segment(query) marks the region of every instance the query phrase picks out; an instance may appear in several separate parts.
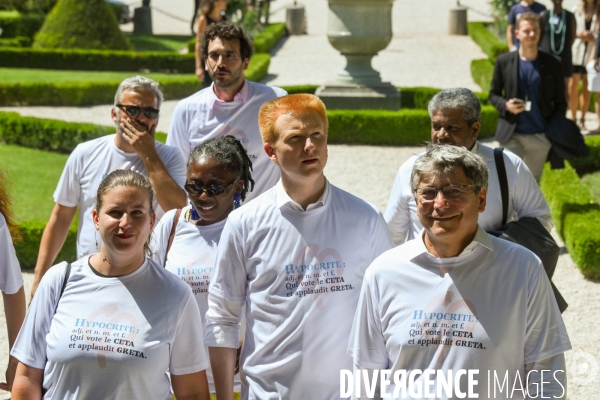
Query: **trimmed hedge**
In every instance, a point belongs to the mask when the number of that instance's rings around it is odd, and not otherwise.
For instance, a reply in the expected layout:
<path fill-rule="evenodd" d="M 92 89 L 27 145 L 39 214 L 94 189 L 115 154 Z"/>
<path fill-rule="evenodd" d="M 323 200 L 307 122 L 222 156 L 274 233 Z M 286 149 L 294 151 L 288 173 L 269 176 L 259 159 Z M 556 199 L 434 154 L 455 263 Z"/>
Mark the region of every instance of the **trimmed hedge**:
<path fill-rule="evenodd" d="M 300 85 L 298 86 L 281 86 L 281 88 L 285 90 L 289 94 L 296 94 L 300 93 L 315 94 L 316 91 L 319 86 L 317 85 Z"/>
<path fill-rule="evenodd" d="M 42 235 L 47 223 L 46 221 L 23 221 L 19 223 L 19 227 L 22 237 L 22 241 L 14 244 L 17 258 L 22 269 L 29 270 L 33 270 L 37 260 Z M 73 262 L 77 260 L 76 247 L 76 243 L 77 229 L 76 225 L 72 225 L 69 230 L 66 240 L 62 248 L 57 257 L 57 260 Z"/>
<path fill-rule="evenodd" d="M 578 175 L 567 161 L 564 169 L 552 170 L 547 163 L 541 181 L 541 189 L 550 207 L 557 231 L 565 243 L 566 248 L 582 273 L 589 278 L 600 279 L 600 231 L 596 227 L 600 217 L 600 206 L 594 200 L 588 189 L 582 184 Z"/>
<path fill-rule="evenodd" d="M 287 32 L 284 23 L 276 23 L 270 25 L 258 34 L 253 41 L 254 49 L 256 53 L 268 53 Z M 196 38 L 192 38 L 187 43 L 188 52 L 195 55 Z"/>
<path fill-rule="evenodd" d="M 502 54 L 508 52 L 508 48 L 506 44 L 502 43 L 493 33 L 488 30 L 485 22 L 468 22 L 468 33 L 472 40 L 480 46 L 482 50 L 490 59 L 494 63 L 497 57 Z"/>
<path fill-rule="evenodd" d="M 582 158 L 577 158 L 570 161 L 571 166 L 575 169 L 580 176 L 586 174 L 594 172 L 600 171 L 600 136 L 590 136 L 585 138 L 585 142 L 590 150 L 588 157 Z"/>
<path fill-rule="evenodd" d="M 489 59 L 480 59 L 476 60 L 472 60 L 471 65 L 471 74 L 473 79 L 484 91 L 488 92 L 491 88 L 492 81 L 493 77 L 494 65 Z M 486 101 L 487 103 L 487 93 L 485 93 Z"/>
<path fill-rule="evenodd" d="M 46 16 L 43 14 L 22 14 L 17 11 L 0 11 L 0 28 L 2 28 L 2 39 L 10 38 L 14 38 L 18 36 L 24 36 L 33 39 L 34 35 L 39 31 L 44 22 Z"/>
<path fill-rule="evenodd" d="M 23 36 L 16 36 L 18 37 L 8 38 L 4 39 L 0 38 L 0 47 L 30 47 L 32 42 L 32 41 L 29 37 Z"/>

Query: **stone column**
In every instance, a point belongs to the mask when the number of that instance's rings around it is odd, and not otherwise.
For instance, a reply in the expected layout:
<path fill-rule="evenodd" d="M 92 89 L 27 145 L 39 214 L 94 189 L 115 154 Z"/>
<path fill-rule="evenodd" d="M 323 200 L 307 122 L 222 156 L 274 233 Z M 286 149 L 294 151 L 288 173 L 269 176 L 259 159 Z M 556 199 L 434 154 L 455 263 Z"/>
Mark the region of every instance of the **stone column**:
<path fill-rule="evenodd" d="M 390 82 L 382 82 L 380 75 L 371 65 L 372 58 L 380 51 L 388 46 L 392 38 L 392 0 L 329 0 L 328 38 L 333 47 L 337 49 L 347 60 L 346 67 L 337 74 L 334 80 L 318 88 L 316 93 L 330 109 L 381 109 L 396 110 L 400 108 L 400 93 Z"/>

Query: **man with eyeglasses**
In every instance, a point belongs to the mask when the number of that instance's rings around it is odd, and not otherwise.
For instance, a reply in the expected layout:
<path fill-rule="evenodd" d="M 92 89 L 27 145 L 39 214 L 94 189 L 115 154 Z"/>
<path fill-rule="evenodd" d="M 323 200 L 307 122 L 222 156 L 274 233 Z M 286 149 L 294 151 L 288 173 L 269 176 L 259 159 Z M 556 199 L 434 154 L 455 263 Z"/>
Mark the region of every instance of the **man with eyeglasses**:
<path fill-rule="evenodd" d="M 65 241 L 71 224 L 79 207 L 79 215 L 77 235 L 77 258 L 99 251 L 100 237 L 94 228 L 91 213 L 95 201 L 97 188 L 104 177 L 116 169 L 130 169 L 149 177 L 155 190 L 157 203 L 154 207 L 158 219 L 168 210 L 185 206 L 187 198 L 182 188 L 186 180 L 185 163 L 177 149 L 157 142 L 154 138 L 163 96 L 158 83 L 146 77 L 136 76 L 125 79 L 119 86 L 116 93 L 114 106 L 110 111 L 117 131 L 115 135 L 104 136 L 81 144 L 71 153 L 54 194 L 55 205 L 42 237 L 35 272 L 32 294 L 34 294 L 42 277 L 54 262 Z"/>
<path fill-rule="evenodd" d="M 348 348 L 357 370 L 364 370 L 370 377 L 377 370 L 388 370 L 391 383 L 386 390 L 387 394 L 399 393 L 392 398 L 424 398 L 430 393 L 438 399 L 461 398 L 538 398 L 566 398 L 566 372 L 564 352 L 571 349 L 569 338 L 540 259 L 524 247 L 488 234 L 478 224 L 478 216 L 486 209 L 488 167 L 482 158 L 462 147 L 431 144 L 415 162 L 410 179 L 410 187 L 416 202 L 416 212 L 424 229 L 418 237 L 381 255 L 369 267 L 366 271 Z M 385 399 L 380 387 L 375 395 L 367 396 L 363 387 L 362 393 L 354 398 Z"/>
<path fill-rule="evenodd" d="M 252 53 L 251 41 L 240 27 L 228 22 L 221 22 L 209 25 L 202 38 L 201 46 L 205 59 L 205 68 L 213 81 L 212 85 L 179 102 L 174 112 L 166 144 L 176 147 L 186 159 L 192 149 L 203 141 L 225 135 L 232 135 L 241 142 L 253 163 L 254 190 L 248 194 L 245 203 L 258 196 L 276 184 L 280 176 L 279 171 L 269 159 L 263 150 L 257 119 L 260 106 L 267 101 L 286 94 L 285 90 L 260 84 L 246 80 L 243 73 L 248 67 Z"/>
<path fill-rule="evenodd" d="M 473 92 L 465 88 L 451 88 L 438 93 L 429 101 L 428 109 L 431 119 L 431 141 L 435 144 L 461 146 L 482 157 L 490 170 L 489 183 L 486 209 L 479 217 L 479 224 L 485 231 L 499 231 L 502 226 L 503 211 L 500 184 L 494 157 L 494 150 L 477 141 L 481 126 L 481 108 L 480 101 Z M 537 183 L 525 163 L 517 155 L 505 150 L 503 156 L 508 182 L 508 196 L 507 223 L 527 217 L 536 217 L 549 232 L 553 226 L 550 210 Z M 413 166 L 418 156 L 413 156 L 401 166 L 395 179 L 389 201 L 384 216 L 396 245 L 416 237 L 423 227 L 417 215 L 417 206 L 410 185 L 410 178 Z"/>

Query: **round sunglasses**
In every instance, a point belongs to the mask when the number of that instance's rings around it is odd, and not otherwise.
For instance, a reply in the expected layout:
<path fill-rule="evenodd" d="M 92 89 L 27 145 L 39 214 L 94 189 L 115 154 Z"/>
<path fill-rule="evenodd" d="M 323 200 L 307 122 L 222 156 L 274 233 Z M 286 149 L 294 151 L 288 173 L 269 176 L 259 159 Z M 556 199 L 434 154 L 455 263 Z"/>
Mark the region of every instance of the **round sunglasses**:
<path fill-rule="evenodd" d="M 155 119 L 158 117 L 160 110 L 149 107 L 145 108 L 133 105 L 129 105 L 117 104 L 116 106 L 120 109 L 124 111 L 128 116 L 133 117 L 137 117 L 142 111 L 148 119 Z"/>
<path fill-rule="evenodd" d="M 233 186 L 240 178 L 237 178 L 227 186 L 217 185 L 202 186 L 194 183 L 189 183 L 184 185 L 184 189 L 190 194 L 197 195 L 201 194 L 204 190 L 208 196 L 215 196 L 223 194 L 227 190 Z"/>

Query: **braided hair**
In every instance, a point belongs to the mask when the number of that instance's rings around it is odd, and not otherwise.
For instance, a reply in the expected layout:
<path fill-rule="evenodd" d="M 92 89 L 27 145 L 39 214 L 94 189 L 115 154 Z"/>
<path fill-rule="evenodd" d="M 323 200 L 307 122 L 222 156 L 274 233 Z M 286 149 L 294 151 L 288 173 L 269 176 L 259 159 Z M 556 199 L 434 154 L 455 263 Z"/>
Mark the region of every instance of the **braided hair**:
<path fill-rule="evenodd" d="M 254 181 L 251 175 L 252 167 L 252 163 L 246 151 L 239 140 L 230 135 L 226 135 L 208 140 L 198 145 L 191 151 L 187 166 L 188 172 L 191 165 L 198 162 L 203 157 L 210 157 L 214 159 L 218 165 L 229 171 L 236 173 L 239 180 L 243 181 L 243 187 L 240 194 L 242 201 L 245 200 L 246 193 L 253 190 L 254 186 Z"/>

